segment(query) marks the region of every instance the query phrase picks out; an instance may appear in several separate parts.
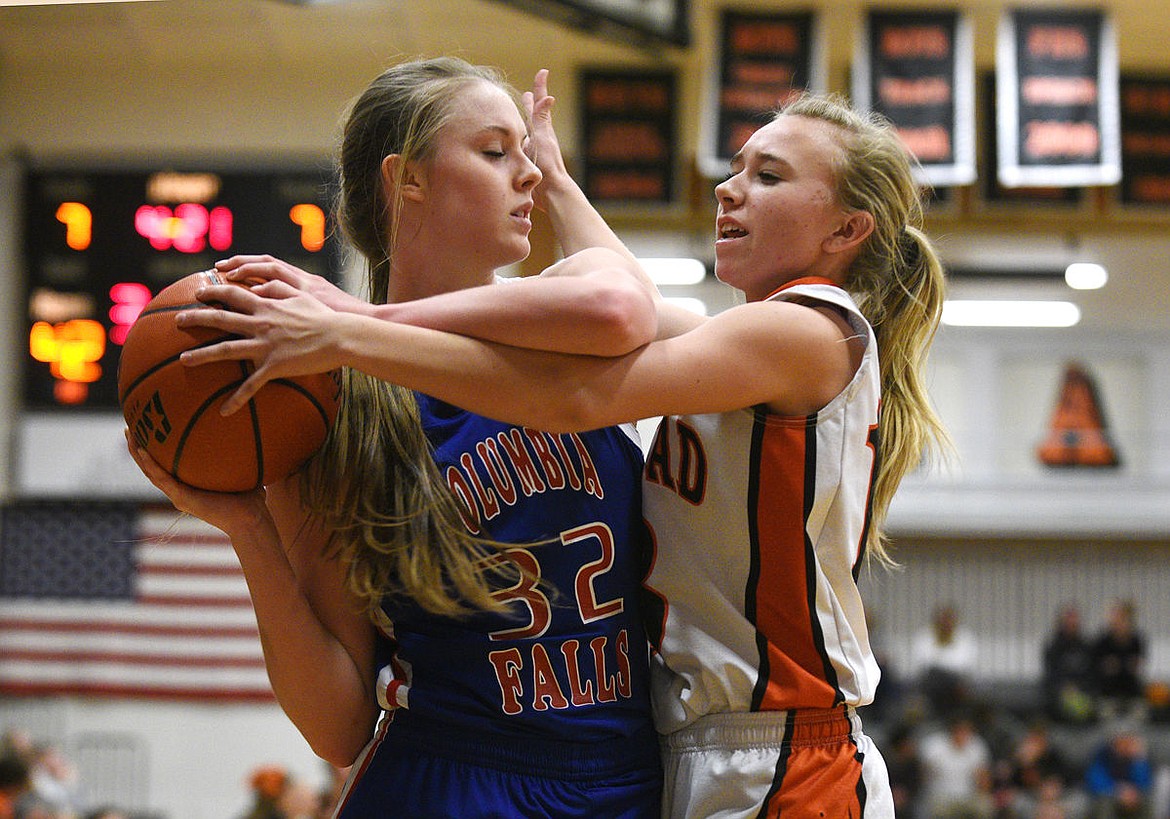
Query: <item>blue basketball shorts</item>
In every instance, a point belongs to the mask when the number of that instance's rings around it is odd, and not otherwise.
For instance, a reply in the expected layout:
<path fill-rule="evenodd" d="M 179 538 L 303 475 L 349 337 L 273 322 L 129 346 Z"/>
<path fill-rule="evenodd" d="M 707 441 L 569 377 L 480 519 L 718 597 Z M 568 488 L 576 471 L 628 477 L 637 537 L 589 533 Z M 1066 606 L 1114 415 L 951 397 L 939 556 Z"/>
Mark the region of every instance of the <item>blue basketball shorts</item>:
<path fill-rule="evenodd" d="M 530 738 L 483 737 L 453 726 L 413 720 L 398 710 L 393 721 L 385 718 L 378 734 L 355 764 L 335 815 L 339 819 L 373 819 L 379 817 L 409 819 L 658 819 L 661 811 L 662 776 L 659 744 L 655 732 L 649 728 L 635 737 L 592 743 L 582 743 Z"/>

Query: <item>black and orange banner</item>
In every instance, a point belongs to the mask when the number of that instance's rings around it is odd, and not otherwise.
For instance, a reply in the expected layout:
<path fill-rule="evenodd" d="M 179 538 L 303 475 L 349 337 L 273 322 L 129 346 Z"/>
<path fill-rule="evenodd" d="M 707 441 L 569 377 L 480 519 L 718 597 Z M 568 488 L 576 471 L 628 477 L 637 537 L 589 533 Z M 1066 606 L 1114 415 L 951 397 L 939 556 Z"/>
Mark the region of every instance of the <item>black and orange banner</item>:
<path fill-rule="evenodd" d="M 1110 15 L 1096 9 L 1011 9 L 1001 16 L 997 48 L 998 178 L 1005 187 L 1115 185 L 1120 179 L 1120 120 L 1118 104 L 1118 62 L 1116 40 Z"/>
<path fill-rule="evenodd" d="M 1123 173 L 1120 190 L 1122 204 L 1170 206 L 1170 77 L 1150 77 L 1122 76 L 1121 81 L 1122 161 Z"/>
<path fill-rule="evenodd" d="M 722 177 L 727 171 L 729 162 L 755 130 L 767 121 L 772 112 L 792 96 L 805 90 L 824 91 L 825 87 L 824 47 L 814 14 L 810 12 L 775 14 L 725 9 L 722 13 L 715 76 L 709 86 L 703 120 L 709 130 L 703 134 L 698 163 L 701 173 L 710 178 Z"/>
<path fill-rule="evenodd" d="M 1001 183 L 997 171 L 999 166 L 996 134 L 998 130 L 996 99 L 997 99 L 996 78 L 994 73 L 989 72 L 981 75 L 977 81 L 977 86 L 980 103 L 986 114 L 984 123 L 983 142 L 984 149 L 980 164 L 979 180 L 984 200 L 990 205 L 1027 206 L 1038 205 L 1074 208 L 1082 206 L 1086 199 L 1084 187 L 1045 186 L 1033 185 L 1008 187 Z"/>
<path fill-rule="evenodd" d="M 675 197 L 676 179 L 675 140 L 676 79 L 674 73 L 666 72 L 591 69 L 581 72 L 581 132 L 583 136 L 582 186 L 590 199 L 597 202 L 670 203 Z"/>
<path fill-rule="evenodd" d="M 864 110 L 874 110 L 890 118 L 906 146 L 918 160 L 917 178 L 920 184 L 931 186 L 968 185 L 976 179 L 974 105 L 974 59 L 971 26 L 967 17 L 956 11 L 903 11 L 869 10 L 859 39 L 854 61 L 853 94 L 855 105 Z"/>

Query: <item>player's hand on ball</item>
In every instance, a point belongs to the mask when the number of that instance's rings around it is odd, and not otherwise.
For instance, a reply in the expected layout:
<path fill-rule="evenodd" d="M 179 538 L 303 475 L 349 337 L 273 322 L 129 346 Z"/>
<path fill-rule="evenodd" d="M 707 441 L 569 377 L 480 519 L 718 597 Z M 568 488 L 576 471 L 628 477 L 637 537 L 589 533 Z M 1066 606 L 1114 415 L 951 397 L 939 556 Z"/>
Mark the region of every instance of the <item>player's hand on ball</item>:
<path fill-rule="evenodd" d="M 238 255 L 215 263 L 215 268 L 224 276 L 225 280 L 251 286 L 262 294 L 266 289 L 255 287 L 266 282 L 280 281 L 316 298 L 333 310 L 367 315 L 372 308 L 371 304 L 344 291 L 323 277 L 315 275 L 268 255 Z"/>
<path fill-rule="evenodd" d="M 339 314 L 318 299 L 282 281 L 273 280 L 249 289 L 233 285 L 209 285 L 196 293 L 200 301 L 222 305 L 222 310 L 186 310 L 176 313 L 176 323 L 180 328 L 201 327 L 216 329 L 241 337 L 183 352 L 181 359 L 183 365 L 194 366 L 225 360 L 248 360 L 256 369 L 221 407 L 222 414 L 228 415 L 240 409 L 267 381 L 332 371 L 341 365 L 340 354 L 330 324 Z"/>
<path fill-rule="evenodd" d="M 125 433 L 129 454 L 149 481 L 164 494 L 179 511 L 196 516 L 231 536 L 236 531 L 247 532 L 249 527 L 254 526 L 258 517 L 269 514 L 264 502 L 264 491 L 260 489 L 237 493 L 214 492 L 195 488 L 175 479 L 136 442 L 128 428 Z"/>
<path fill-rule="evenodd" d="M 119 400 L 132 439 L 168 474 L 189 487 L 223 493 L 241 492 L 284 479 L 302 466 L 326 439 L 338 406 L 340 380 L 338 371 L 315 372 L 290 378 L 272 378 L 260 388 L 253 384 L 247 413 L 222 414 L 223 403 L 244 384 L 253 369 L 226 352 L 221 360 L 198 367 L 185 366 L 180 358 L 185 351 L 238 341 L 230 332 L 215 329 L 215 325 L 250 320 L 251 316 L 232 314 L 218 306 L 201 304 L 194 295 L 201 288 L 214 285 L 228 291 L 219 295 L 230 302 L 237 295 L 250 296 L 246 285 L 226 284 L 218 271 L 198 271 L 164 287 L 143 309 L 124 340 L 118 370 Z M 211 320 L 203 327 L 193 320 L 186 329 L 176 323 L 175 312 L 196 313 Z M 176 487 L 156 481 L 159 488 L 170 494 Z M 140 463 L 145 473 L 151 464 Z"/>

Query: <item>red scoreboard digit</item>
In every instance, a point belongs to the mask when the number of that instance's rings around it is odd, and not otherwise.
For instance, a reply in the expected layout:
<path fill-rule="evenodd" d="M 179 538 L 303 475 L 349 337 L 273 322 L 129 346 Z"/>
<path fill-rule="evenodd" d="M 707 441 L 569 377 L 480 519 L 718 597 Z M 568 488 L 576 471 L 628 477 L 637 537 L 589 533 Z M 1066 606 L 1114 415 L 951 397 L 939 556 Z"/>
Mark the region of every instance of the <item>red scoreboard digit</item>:
<path fill-rule="evenodd" d="M 24 406 L 30 409 L 62 408 L 117 409 L 117 362 L 127 330 L 153 295 L 172 282 L 236 253 L 268 253 L 335 281 L 339 274 L 339 253 L 330 227 L 331 179 L 325 171 L 301 168 L 272 170 L 97 168 L 69 168 L 28 168 L 24 181 L 24 253 L 27 276 L 28 354 L 24 363 Z"/>

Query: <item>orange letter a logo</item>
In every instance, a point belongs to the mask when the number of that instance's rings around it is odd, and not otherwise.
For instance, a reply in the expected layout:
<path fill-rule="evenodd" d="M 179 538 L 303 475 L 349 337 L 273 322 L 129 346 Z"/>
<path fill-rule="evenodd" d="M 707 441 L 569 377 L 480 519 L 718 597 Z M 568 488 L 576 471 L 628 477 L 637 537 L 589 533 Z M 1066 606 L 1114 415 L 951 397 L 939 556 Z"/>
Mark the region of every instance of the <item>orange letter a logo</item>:
<path fill-rule="evenodd" d="M 1052 416 L 1047 437 L 1037 448 L 1037 456 L 1046 466 L 1061 467 L 1117 467 L 1120 462 L 1117 452 L 1109 438 L 1095 385 L 1086 370 L 1075 362 L 1067 366 L 1058 402 Z"/>

